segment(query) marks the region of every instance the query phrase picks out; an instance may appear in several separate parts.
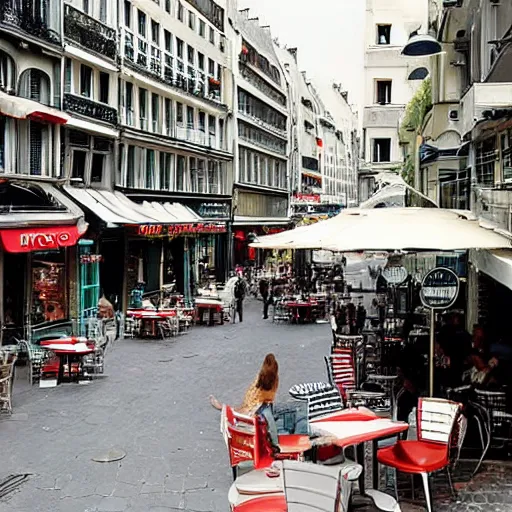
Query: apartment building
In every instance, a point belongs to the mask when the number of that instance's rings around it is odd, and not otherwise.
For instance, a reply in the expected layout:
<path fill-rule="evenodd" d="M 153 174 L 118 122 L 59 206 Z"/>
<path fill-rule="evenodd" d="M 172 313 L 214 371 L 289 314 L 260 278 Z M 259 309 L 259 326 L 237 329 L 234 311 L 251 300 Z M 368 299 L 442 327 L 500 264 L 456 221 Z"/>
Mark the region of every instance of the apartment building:
<path fill-rule="evenodd" d="M 364 75 L 365 86 L 362 122 L 362 164 L 359 177 L 360 201 L 368 199 L 374 188 L 376 174 L 391 170 L 400 170 L 404 161 L 402 148 L 399 143 L 398 128 L 406 106 L 414 94 L 422 80 L 428 75 L 428 59 L 420 57 L 416 58 L 406 58 L 401 55 L 401 50 L 409 38 L 410 34 L 420 29 L 424 31 L 428 30 L 428 0 L 420 0 L 413 2 L 405 0 L 366 0 L 365 52 Z"/>

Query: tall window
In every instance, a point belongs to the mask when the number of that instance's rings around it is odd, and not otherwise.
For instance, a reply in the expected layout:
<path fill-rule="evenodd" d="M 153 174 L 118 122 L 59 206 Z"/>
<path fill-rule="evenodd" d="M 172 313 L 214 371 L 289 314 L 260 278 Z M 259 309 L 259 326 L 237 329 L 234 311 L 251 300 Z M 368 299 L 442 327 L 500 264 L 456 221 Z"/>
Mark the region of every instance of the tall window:
<path fill-rule="evenodd" d="M 477 179 L 478 183 L 486 186 L 490 186 L 494 185 L 495 179 L 495 168 L 498 157 L 496 145 L 496 136 L 492 136 L 482 141 L 477 143 L 476 150 L 476 166 L 475 164 Z"/>
<path fill-rule="evenodd" d="M 99 18 L 101 22 L 106 23 L 107 21 L 107 0 L 100 0 L 100 7 L 99 14 Z"/>
<path fill-rule="evenodd" d="M 127 149 L 127 165 L 126 186 L 130 188 L 135 187 L 135 147 L 131 145 Z"/>
<path fill-rule="evenodd" d="M 155 185 L 155 151 L 147 148 L 146 153 L 146 176 L 145 187 L 148 189 L 154 189 Z"/>
<path fill-rule="evenodd" d="M 159 188 L 163 190 L 171 190 L 171 173 L 173 157 L 173 154 L 161 152 L 160 155 L 160 179 Z"/>
<path fill-rule="evenodd" d="M 89 67 L 81 63 L 80 70 L 80 94 L 85 97 L 91 98 L 92 94 L 92 68 Z"/>
<path fill-rule="evenodd" d="M 176 105 L 176 121 L 178 125 L 182 126 L 184 122 L 183 104 L 179 102 L 177 102 Z"/>
<path fill-rule="evenodd" d="M 139 87 L 139 112 L 140 124 L 140 128 L 147 131 L 147 90 Z"/>
<path fill-rule="evenodd" d="M 4 52 L 0 51 L 0 90 L 6 91 L 10 91 L 14 90 L 15 83 L 14 62 L 12 58 Z"/>
<path fill-rule="evenodd" d="M 125 82 L 125 90 L 126 112 L 126 121 L 127 125 L 132 126 L 133 124 L 134 105 L 133 96 L 134 93 L 133 88 L 133 84 L 130 82 Z"/>
<path fill-rule="evenodd" d="M 73 131 L 69 131 L 69 144 L 71 156 L 71 177 L 79 180 L 83 182 L 87 185 L 92 184 L 100 184 L 105 183 L 108 179 L 108 172 L 110 168 L 112 160 L 112 140 L 101 137 L 93 137 L 83 132 Z"/>
<path fill-rule="evenodd" d="M 199 35 L 204 38 L 205 36 L 206 30 L 206 26 L 204 21 L 200 19 L 199 22 Z"/>
<path fill-rule="evenodd" d="M 215 44 L 215 30 L 211 27 L 209 27 L 209 40 L 211 44 Z"/>
<path fill-rule="evenodd" d="M 176 179 L 176 187 L 177 191 L 185 191 L 186 178 L 185 175 L 186 171 L 185 169 L 186 165 L 186 161 L 184 156 L 179 155 L 177 156 Z"/>
<path fill-rule="evenodd" d="M 201 111 L 199 113 L 199 130 L 204 133 L 206 129 L 206 116 L 205 112 Z"/>
<path fill-rule="evenodd" d="M 382 105 L 391 103 L 392 97 L 391 93 L 392 93 L 392 80 L 376 80 L 376 102 Z"/>
<path fill-rule="evenodd" d="M 173 136 L 172 128 L 173 124 L 172 109 L 172 100 L 168 98 L 165 98 L 164 109 L 164 134 L 169 136 Z"/>
<path fill-rule="evenodd" d="M 152 128 L 153 132 L 158 132 L 159 130 L 159 98 L 158 94 L 153 93 L 152 96 Z"/>
<path fill-rule="evenodd" d="M 138 9 L 138 32 L 140 36 L 145 37 L 146 37 L 146 14 L 142 11 Z"/>
<path fill-rule="evenodd" d="M 391 162 L 391 138 L 380 138 L 373 140 L 373 162 L 377 163 L 382 162 Z"/>
<path fill-rule="evenodd" d="M 179 21 L 183 22 L 184 20 L 184 8 L 182 4 L 178 0 L 177 13 L 177 17 Z"/>
<path fill-rule="evenodd" d="M 153 20 L 151 20 L 151 34 L 152 42 L 159 44 L 160 40 L 160 24 Z"/>
<path fill-rule="evenodd" d="M 195 22 L 196 20 L 195 15 L 196 14 L 191 11 L 189 11 L 189 27 L 190 29 L 195 31 Z"/>
<path fill-rule="evenodd" d="M 129 28 L 131 28 L 132 16 L 131 18 L 132 7 L 131 3 L 127 0 L 125 0 L 124 3 L 124 16 L 125 26 Z"/>
<path fill-rule="evenodd" d="M 187 106 L 187 129 L 190 130 L 194 130 L 195 126 L 194 117 L 194 108 L 190 106 Z"/>
<path fill-rule="evenodd" d="M 20 78 L 19 95 L 25 98 L 49 105 L 51 96 L 50 91 L 50 79 L 46 73 L 38 69 L 30 69 L 25 71 L 24 71 Z"/>
<path fill-rule="evenodd" d="M 100 72 L 99 77 L 99 85 L 100 89 L 99 94 L 99 101 L 108 105 L 109 101 L 109 90 L 110 76 L 108 73 Z"/>

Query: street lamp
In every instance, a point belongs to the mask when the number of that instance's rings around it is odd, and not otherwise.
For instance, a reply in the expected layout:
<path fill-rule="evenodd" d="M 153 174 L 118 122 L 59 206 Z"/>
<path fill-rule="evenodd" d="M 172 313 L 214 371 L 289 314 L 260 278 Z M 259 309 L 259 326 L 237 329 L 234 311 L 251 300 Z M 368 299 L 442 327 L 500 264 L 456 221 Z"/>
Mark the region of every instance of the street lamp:
<path fill-rule="evenodd" d="M 439 41 L 433 36 L 429 34 L 418 34 L 418 31 L 411 33 L 408 41 L 401 51 L 402 55 L 410 57 L 422 57 L 433 56 L 442 53 L 442 47 Z"/>

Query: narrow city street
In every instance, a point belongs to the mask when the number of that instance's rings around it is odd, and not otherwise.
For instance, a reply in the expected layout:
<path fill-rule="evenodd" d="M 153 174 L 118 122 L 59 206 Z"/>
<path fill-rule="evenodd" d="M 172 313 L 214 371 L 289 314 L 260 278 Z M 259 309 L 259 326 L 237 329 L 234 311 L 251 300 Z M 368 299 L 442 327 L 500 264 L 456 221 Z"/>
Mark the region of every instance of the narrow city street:
<path fill-rule="evenodd" d="M 288 400 L 288 389 L 292 384 L 309 380 L 325 379 L 323 356 L 329 349 L 331 328 L 327 325 L 275 325 L 261 319 L 260 302 L 247 303 L 245 322 L 211 328 L 194 327 L 189 333 L 171 342 L 131 340 L 117 342 L 107 360 L 106 376 L 84 386 L 70 384 L 51 389 L 28 388 L 20 370 L 14 385 L 14 415 L 0 419 L 0 434 L 2 449 L 0 481 L 11 475 L 28 475 L 14 491 L 0 497 L 0 512 L 160 512 L 179 509 L 189 511 L 228 511 L 227 492 L 232 479 L 225 447 L 219 431 L 219 414 L 207 403 L 210 392 L 229 403 L 239 403 L 247 386 L 255 375 L 265 354 L 274 351 L 280 364 L 280 400 Z M 448 502 L 438 510 L 463 511 L 509 511 L 510 471 L 503 468 L 492 476 L 486 473 L 461 496 L 459 503 Z M 112 462 L 95 462 L 94 458 L 122 458 Z M 402 511 L 422 510 L 403 504 Z"/>

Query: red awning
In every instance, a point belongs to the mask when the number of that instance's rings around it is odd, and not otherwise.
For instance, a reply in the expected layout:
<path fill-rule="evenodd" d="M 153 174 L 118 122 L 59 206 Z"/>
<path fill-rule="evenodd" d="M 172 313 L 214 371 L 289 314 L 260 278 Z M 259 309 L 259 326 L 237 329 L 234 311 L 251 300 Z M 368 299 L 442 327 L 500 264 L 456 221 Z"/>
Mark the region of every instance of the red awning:
<path fill-rule="evenodd" d="M 0 237 L 5 251 L 12 253 L 26 253 L 36 251 L 54 250 L 64 247 L 68 247 L 76 245 L 81 235 L 77 226 L 61 226 L 43 227 L 27 229 L 5 229 L 0 231 Z"/>
<path fill-rule="evenodd" d="M 16 96 L 12 96 L 0 91 L 0 113 L 6 116 L 18 119 L 31 119 L 37 122 L 46 122 L 54 124 L 66 124 L 70 117 L 66 113 L 54 108 L 47 106 L 35 101 Z"/>

